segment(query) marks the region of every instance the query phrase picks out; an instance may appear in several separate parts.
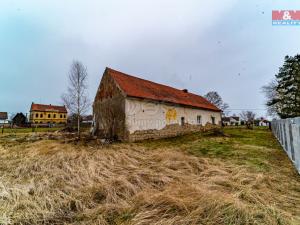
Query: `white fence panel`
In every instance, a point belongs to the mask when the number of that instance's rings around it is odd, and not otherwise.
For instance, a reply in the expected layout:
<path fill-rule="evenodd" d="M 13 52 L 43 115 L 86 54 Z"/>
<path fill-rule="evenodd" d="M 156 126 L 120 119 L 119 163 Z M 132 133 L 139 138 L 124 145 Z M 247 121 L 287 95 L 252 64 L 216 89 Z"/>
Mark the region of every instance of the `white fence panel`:
<path fill-rule="evenodd" d="M 275 136 L 278 140 L 289 157 L 294 164 L 300 175 L 300 117 L 296 117 L 298 118 L 293 118 L 277 120 L 273 120 L 272 123 L 272 131 Z"/>

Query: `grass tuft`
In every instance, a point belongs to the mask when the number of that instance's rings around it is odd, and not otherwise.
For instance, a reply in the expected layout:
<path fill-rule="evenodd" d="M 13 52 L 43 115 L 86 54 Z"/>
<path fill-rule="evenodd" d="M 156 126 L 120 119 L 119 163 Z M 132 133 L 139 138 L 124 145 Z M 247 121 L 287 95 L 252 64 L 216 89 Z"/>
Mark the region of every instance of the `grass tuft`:
<path fill-rule="evenodd" d="M 185 136 L 154 141 L 146 141 L 134 144 L 117 143 L 103 146 L 74 144 L 60 140 L 33 140 L 26 137 L 24 142 L 17 139 L 24 139 L 24 135 L 17 134 L 0 137 L 0 224 L 139 224 L 230 224 L 234 225 L 243 224 L 300 224 L 300 178 L 285 154 L 268 130 L 251 130 L 227 128 L 223 133 L 197 133 Z"/>

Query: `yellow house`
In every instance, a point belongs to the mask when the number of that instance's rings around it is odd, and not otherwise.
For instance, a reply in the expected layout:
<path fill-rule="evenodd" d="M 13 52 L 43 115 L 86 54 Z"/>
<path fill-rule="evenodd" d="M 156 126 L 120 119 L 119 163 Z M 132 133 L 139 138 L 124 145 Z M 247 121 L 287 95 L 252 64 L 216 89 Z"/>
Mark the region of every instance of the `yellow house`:
<path fill-rule="evenodd" d="M 30 113 L 30 122 L 34 124 L 66 124 L 67 122 L 67 110 L 65 106 L 46 105 L 33 103 L 31 104 Z"/>

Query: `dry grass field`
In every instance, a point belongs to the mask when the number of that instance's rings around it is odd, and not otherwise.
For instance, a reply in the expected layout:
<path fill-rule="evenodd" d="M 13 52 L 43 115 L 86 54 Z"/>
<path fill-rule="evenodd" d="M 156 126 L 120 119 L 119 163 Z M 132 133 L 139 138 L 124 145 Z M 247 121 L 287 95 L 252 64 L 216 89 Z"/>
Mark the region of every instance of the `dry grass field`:
<path fill-rule="evenodd" d="M 226 128 L 224 134 L 212 132 L 154 141 L 146 141 L 138 143 L 117 143 L 109 145 L 102 145 L 95 142 L 76 142 L 63 139 L 54 140 L 45 134 L 8 134 L 0 136 L 0 224 L 142 224 L 229 224 L 233 225 L 248 224 L 300 224 L 300 177 L 270 132 L 265 129 L 248 130 L 244 129 Z"/>

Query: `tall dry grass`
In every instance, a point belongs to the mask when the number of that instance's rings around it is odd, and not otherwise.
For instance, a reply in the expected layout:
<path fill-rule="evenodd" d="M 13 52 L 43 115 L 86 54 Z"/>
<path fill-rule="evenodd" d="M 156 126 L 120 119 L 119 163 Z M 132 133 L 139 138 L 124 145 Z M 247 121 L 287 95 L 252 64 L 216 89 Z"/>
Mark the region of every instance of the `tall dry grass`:
<path fill-rule="evenodd" d="M 7 146 L 0 146 L 0 224 L 136 224 L 140 225 L 153 224 L 280 224 L 296 224 L 295 214 L 299 213 L 300 197 L 299 190 L 293 190 L 297 184 L 291 184 L 287 177 L 277 174 L 252 173 L 244 167 L 237 167 L 217 160 L 201 158 L 189 155 L 177 149 L 168 149 L 150 150 L 134 144 L 116 144 L 106 147 L 77 146 L 56 141 L 39 141 L 34 143 L 19 144 Z"/>

